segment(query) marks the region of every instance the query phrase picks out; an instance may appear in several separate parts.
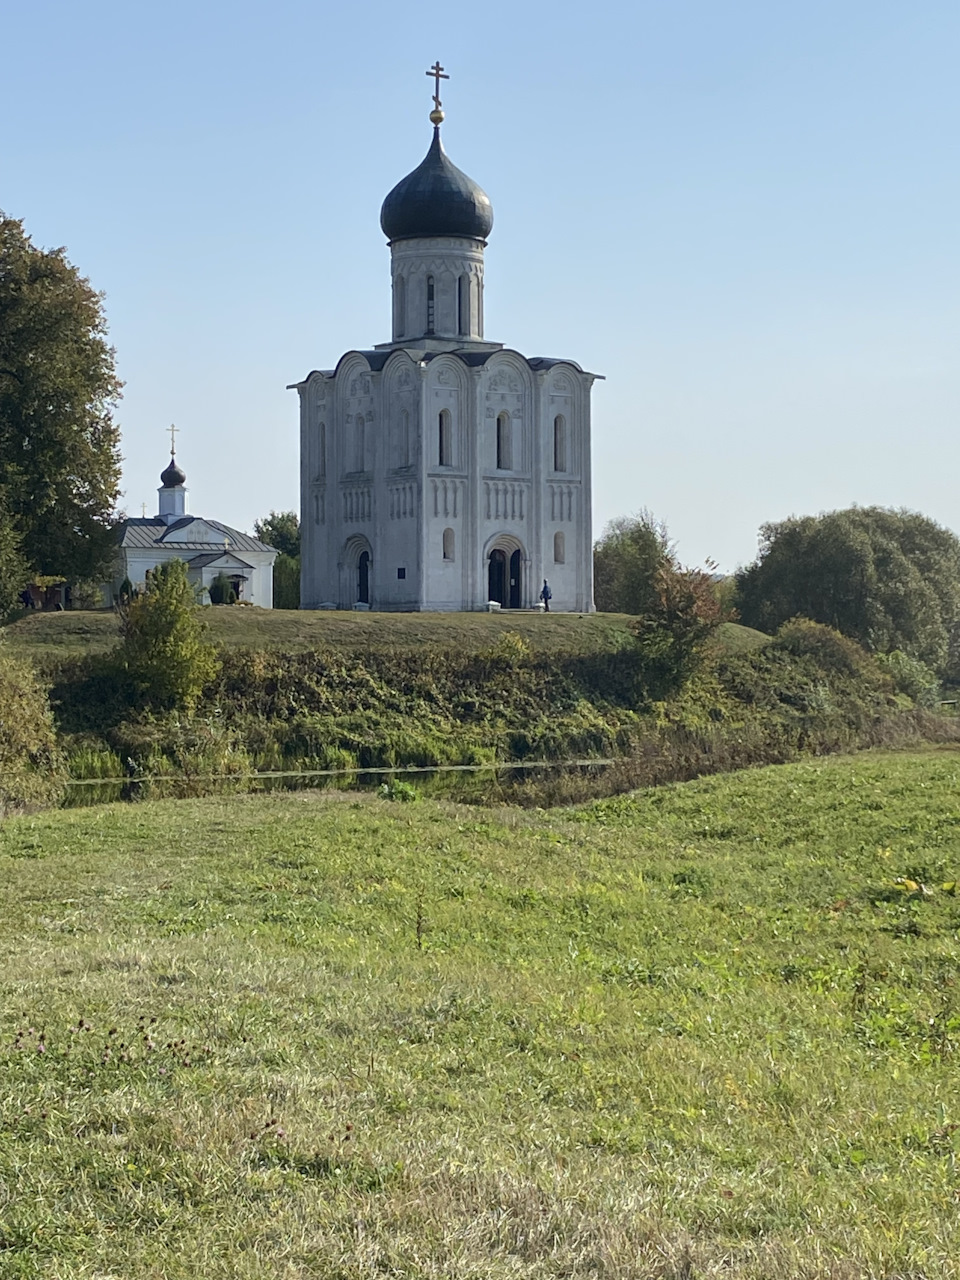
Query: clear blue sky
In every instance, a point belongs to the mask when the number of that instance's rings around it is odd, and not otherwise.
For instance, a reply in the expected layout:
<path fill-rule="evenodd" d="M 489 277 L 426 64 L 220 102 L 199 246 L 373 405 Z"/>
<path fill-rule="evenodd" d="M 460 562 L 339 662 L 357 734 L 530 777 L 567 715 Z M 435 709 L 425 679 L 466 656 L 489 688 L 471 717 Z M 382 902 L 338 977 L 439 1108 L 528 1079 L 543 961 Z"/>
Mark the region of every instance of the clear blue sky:
<path fill-rule="evenodd" d="M 597 533 L 609 518 L 647 507 L 666 522 L 687 563 L 713 558 L 726 570 L 753 557 L 760 522 L 854 503 L 908 506 L 960 529 L 959 5 L 953 0 L 668 0 L 582 4 L 490 0 L 482 6 L 171 0 L 162 5 L 100 0 L 37 0 L 3 10 L 4 73 L 0 83 L 0 205 L 45 246 L 66 245 L 71 259 L 104 293 L 121 376 L 125 509 L 154 511 L 170 421 L 181 427 L 177 453 L 189 476 L 191 509 L 248 529 L 257 515 L 298 504 L 297 399 L 285 386 L 346 351 L 389 339 L 389 258 L 377 220 L 383 195 L 422 158 L 429 141 L 430 63 L 447 66 L 445 143 L 452 158 L 490 193 L 497 218 L 487 254 L 486 335 L 531 355 L 567 356 L 606 376 L 594 397 L 594 506 Z"/>

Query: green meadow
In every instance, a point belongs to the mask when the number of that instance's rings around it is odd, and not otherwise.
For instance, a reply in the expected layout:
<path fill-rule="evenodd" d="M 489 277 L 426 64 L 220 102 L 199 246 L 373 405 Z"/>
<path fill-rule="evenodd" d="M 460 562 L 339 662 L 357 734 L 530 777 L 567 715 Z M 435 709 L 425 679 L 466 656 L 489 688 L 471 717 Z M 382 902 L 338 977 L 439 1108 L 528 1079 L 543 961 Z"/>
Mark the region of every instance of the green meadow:
<path fill-rule="evenodd" d="M 680 1277 L 948 1277 L 960 1274 L 960 983 L 960 755 L 946 748 L 914 754 L 869 754 L 751 770 L 556 811 L 482 810 L 434 801 L 329 793 L 246 795 L 51 812 L 9 819 L 0 826 L 0 1190 L 0 1275 L 6 1277 L 295 1278 Z"/>

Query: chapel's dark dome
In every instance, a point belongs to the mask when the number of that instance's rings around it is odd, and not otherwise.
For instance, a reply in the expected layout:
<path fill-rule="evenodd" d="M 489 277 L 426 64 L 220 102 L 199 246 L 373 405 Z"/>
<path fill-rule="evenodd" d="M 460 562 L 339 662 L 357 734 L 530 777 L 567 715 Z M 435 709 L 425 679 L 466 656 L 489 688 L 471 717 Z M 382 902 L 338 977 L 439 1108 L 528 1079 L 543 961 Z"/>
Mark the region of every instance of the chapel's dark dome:
<path fill-rule="evenodd" d="M 183 485 L 187 479 L 185 473 L 179 466 L 172 457 L 169 464 L 160 475 L 161 482 L 164 488 L 172 488 Z"/>
<path fill-rule="evenodd" d="M 493 210 L 488 196 L 478 185 L 451 162 L 441 144 L 439 126 L 435 127 L 433 140 L 425 158 L 417 168 L 395 186 L 383 202 L 380 221 L 383 232 L 390 241 L 438 236 L 468 237 L 485 240 L 493 227 Z"/>

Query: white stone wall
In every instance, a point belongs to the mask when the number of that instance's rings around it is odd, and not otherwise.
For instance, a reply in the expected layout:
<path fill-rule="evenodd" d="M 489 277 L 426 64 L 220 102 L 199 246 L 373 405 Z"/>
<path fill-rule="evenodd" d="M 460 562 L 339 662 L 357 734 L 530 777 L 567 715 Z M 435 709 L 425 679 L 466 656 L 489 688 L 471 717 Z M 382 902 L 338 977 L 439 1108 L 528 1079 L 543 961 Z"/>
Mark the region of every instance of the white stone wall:
<path fill-rule="evenodd" d="M 377 371 L 360 351 L 346 354 L 333 375 L 314 374 L 300 386 L 302 471 L 302 604 L 308 609 L 327 604 L 352 609 L 357 597 L 359 558 L 370 555 L 369 604 L 375 610 L 456 610 L 485 608 L 489 593 L 488 563 L 491 550 L 521 551 L 521 608 L 535 608 L 544 576 L 551 583 L 551 609 L 584 612 L 593 609 L 590 483 L 590 388 L 594 378 L 568 363 L 534 371 L 516 351 L 495 351 L 480 367 L 471 367 L 453 351 L 426 359 L 427 352 L 397 349 Z M 509 425 L 510 457 L 497 458 L 497 423 L 502 414 Z M 450 415 L 447 454 L 441 458 L 440 414 Z M 562 457 L 555 454 L 555 421 L 562 418 Z"/>

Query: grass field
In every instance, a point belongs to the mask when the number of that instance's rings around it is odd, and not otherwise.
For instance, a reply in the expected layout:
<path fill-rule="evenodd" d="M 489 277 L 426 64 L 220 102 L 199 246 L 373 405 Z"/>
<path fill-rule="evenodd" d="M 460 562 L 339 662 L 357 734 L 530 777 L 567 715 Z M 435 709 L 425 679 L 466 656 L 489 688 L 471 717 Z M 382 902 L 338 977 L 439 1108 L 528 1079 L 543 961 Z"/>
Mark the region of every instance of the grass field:
<path fill-rule="evenodd" d="M 510 1277 L 936 1279 L 960 1275 L 960 987 L 960 789 L 960 756 L 935 750 L 915 755 L 870 755 L 757 770 L 608 800 L 578 811 L 527 813 L 303 793 L 116 806 L 22 817 L 0 825 L 0 923 L 0 1273 L 3 1277 L 298 1278 L 425 1277 L 452 1280 Z"/>
<path fill-rule="evenodd" d="M 529 612 L 400 614 L 269 610 L 253 608 L 212 608 L 202 611 L 212 641 L 225 647 L 279 649 L 292 652 L 331 646 L 352 649 L 418 649 L 425 645 L 473 651 L 491 647 L 507 632 L 519 633 L 536 651 L 586 653 L 615 647 L 623 642 L 633 619 L 623 614 L 543 614 Z M 58 657 L 105 652 L 117 643 L 117 623 L 112 611 L 70 611 L 59 613 L 31 613 L 1 630 L 11 651 L 27 657 Z M 765 642 L 767 636 L 749 629 L 726 623 L 721 629 L 721 641 L 735 650 Z"/>

